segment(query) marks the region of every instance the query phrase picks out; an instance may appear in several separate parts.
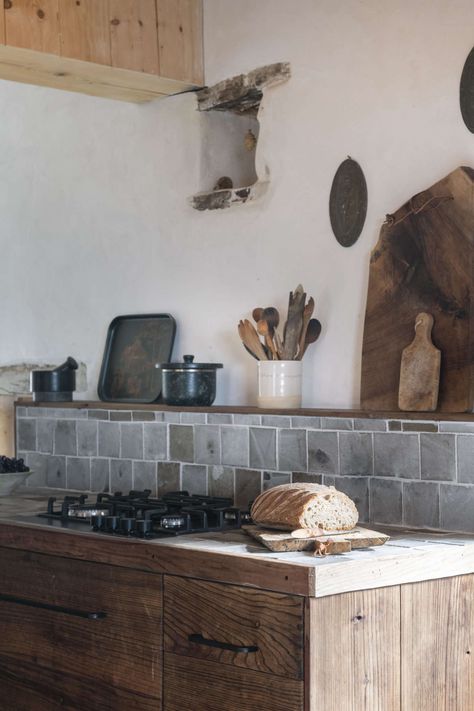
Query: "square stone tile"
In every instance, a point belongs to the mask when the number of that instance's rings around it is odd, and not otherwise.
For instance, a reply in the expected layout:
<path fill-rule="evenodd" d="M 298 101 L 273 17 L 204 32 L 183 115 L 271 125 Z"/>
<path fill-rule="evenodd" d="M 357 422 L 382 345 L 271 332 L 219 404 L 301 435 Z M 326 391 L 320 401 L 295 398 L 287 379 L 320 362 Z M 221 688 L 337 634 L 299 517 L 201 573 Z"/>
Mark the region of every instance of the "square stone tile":
<path fill-rule="evenodd" d="M 110 479 L 111 491 L 114 493 L 119 491 L 127 495 L 133 488 L 132 465 L 132 461 L 124 459 L 110 459 Z"/>
<path fill-rule="evenodd" d="M 460 485 L 440 484 L 440 514 L 441 528 L 448 530 L 469 533 L 474 533 L 474 487 Z"/>
<path fill-rule="evenodd" d="M 182 484 L 183 490 L 187 491 L 191 494 L 207 495 L 207 469 L 206 465 L 182 464 Z"/>
<path fill-rule="evenodd" d="M 260 471 L 252 470 L 236 469 L 235 474 L 235 505 L 239 507 L 243 510 L 247 510 L 252 501 L 261 493 L 262 481 L 262 476 Z"/>
<path fill-rule="evenodd" d="M 121 435 L 121 443 L 120 458 L 133 459 L 141 460 L 144 456 L 144 442 L 143 425 L 140 423 L 123 423 L 120 425 Z"/>
<path fill-rule="evenodd" d="M 291 473 L 274 472 L 266 471 L 263 474 L 263 491 L 280 485 L 289 484 L 291 479 Z"/>
<path fill-rule="evenodd" d="M 241 426 L 228 426 L 226 425 L 221 427 L 221 440 L 222 456 L 221 461 L 224 465 L 249 467 L 249 428 Z"/>
<path fill-rule="evenodd" d="M 291 427 L 296 428 L 309 429 L 313 429 L 317 430 L 321 429 L 321 417 L 316 417 L 296 416 L 291 418 Z"/>
<path fill-rule="evenodd" d="M 218 466 L 208 466 L 208 493 L 210 496 L 223 497 L 234 499 L 234 469 L 230 467 L 220 465 Z"/>
<path fill-rule="evenodd" d="M 222 424 L 233 424 L 233 415 L 228 413 L 207 413 L 207 424 L 215 424 L 217 425 Z"/>
<path fill-rule="evenodd" d="M 339 435 L 339 445 L 340 471 L 341 475 L 364 476 L 370 476 L 373 472 L 372 435 L 368 433 L 348 432 L 341 432 Z"/>
<path fill-rule="evenodd" d="M 132 419 L 132 413 L 128 411 L 124 411 L 118 410 L 116 411 L 110 411 L 110 420 L 113 421 L 131 421 Z"/>
<path fill-rule="evenodd" d="M 402 524 L 402 482 L 394 480 L 373 478 L 370 482 L 370 521 L 379 524 Z"/>
<path fill-rule="evenodd" d="M 470 433 L 474 433 L 474 422 L 456 422 L 443 422 L 439 423 L 439 430 L 440 432 L 465 434 Z"/>
<path fill-rule="evenodd" d="M 49 455 L 32 452 L 25 453 L 21 452 L 18 452 L 19 457 L 23 458 L 26 464 L 30 469 L 33 472 L 27 480 L 26 485 L 30 487 L 42 487 L 48 485 L 47 478 L 47 464 L 49 459 Z"/>
<path fill-rule="evenodd" d="M 120 455 L 120 423 L 116 422 L 108 422 L 99 421 L 98 426 L 98 452 L 99 456 L 111 457 L 118 458 Z"/>
<path fill-rule="evenodd" d="M 55 454 L 60 455 L 77 455 L 76 423 L 74 420 L 57 420 L 54 437 L 55 444 L 54 449 Z"/>
<path fill-rule="evenodd" d="M 391 431 L 402 431 L 402 425 L 401 421 L 397 420 L 392 420 L 388 421 L 388 430 Z"/>
<path fill-rule="evenodd" d="M 354 430 L 358 431 L 381 432 L 387 432 L 387 421 L 382 419 L 368 418 L 358 418 L 354 420 Z"/>
<path fill-rule="evenodd" d="M 194 427 L 195 447 L 195 462 L 201 464 L 220 464 L 221 456 L 220 429 L 218 425 L 203 425 L 199 424 Z"/>
<path fill-rule="evenodd" d="M 321 420 L 321 427 L 324 429 L 336 430 L 338 431 L 353 430 L 353 420 L 348 418 L 337 417 L 333 418 L 329 417 L 322 417 Z"/>
<path fill-rule="evenodd" d="M 181 490 L 180 471 L 180 464 L 175 462 L 158 462 L 158 496 L 161 496 L 166 493 L 175 492 Z"/>
<path fill-rule="evenodd" d="M 36 418 L 17 419 L 17 428 L 16 432 L 17 442 L 17 449 L 24 451 L 36 451 L 37 448 L 36 443 L 36 425 L 37 421 Z"/>
<path fill-rule="evenodd" d="M 420 528 L 439 528 L 440 523 L 439 490 L 440 484 L 432 482 L 418 482 L 403 482 L 403 523 L 409 526 Z"/>
<path fill-rule="evenodd" d="M 240 414 L 236 413 L 233 417 L 233 421 L 235 425 L 257 426 L 261 424 L 261 415 L 249 414 Z"/>
<path fill-rule="evenodd" d="M 420 434 L 421 458 L 421 478 L 427 480 L 456 480 L 455 457 L 455 435 L 451 434 Z"/>
<path fill-rule="evenodd" d="M 276 429 L 259 427 L 251 427 L 249 431 L 250 451 L 250 467 L 257 469 L 276 469 Z"/>
<path fill-rule="evenodd" d="M 143 491 L 147 489 L 151 490 L 151 496 L 157 496 L 157 463 L 155 462 L 133 461 L 133 488 L 138 491 Z"/>
<path fill-rule="evenodd" d="M 66 488 L 66 456 L 46 456 L 46 478 L 48 487 L 59 488 Z"/>
<path fill-rule="evenodd" d="M 407 421 L 402 422 L 403 431 L 408 432 L 438 432 L 438 424 L 434 422 L 427 422 Z"/>
<path fill-rule="evenodd" d="M 474 436 L 466 435 L 460 435 L 457 439 L 457 478 L 458 482 L 474 485 Z"/>
<path fill-rule="evenodd" d="M 369 522 L 369 477 L 334 477 L 334 484 L 328 485 L 334 485 L 336 489 L 343 492 L 353 500 L 358 510 L 360 522 Z"/>
<path fill-rule="evenodd" d="M 66 468 L 66 474 L 67 488 L 84 491 L 90 491 L 90 458 L 74 457 L 67 457 Z"/>
<path fill-rule="evenodd" d="M 180 413 L 175 411 L 165 411 L 161 413 L 163 422 L 166 422 L 172 424 L 178 424 L 180 421 Z"/>
<path fill-rule="evenodd" d="M 44 453 L 52 454 L 54 450 L 54 434 L 56 423 L 56 419 L 46 418 L 37 418 L 37 451 Z"/>
<path fill-rule="evenodd" d="M 76 423 L 77 434 L 78 456 L 87 456 L 92 457 L 97 456 L 98 450 L 98 425 L 96 420 L 81 420 Z"/>
<path fill-rule="evenodd" d="M 110 491 L 110 460 L 103 458 L 91 458 L 91 491 L 104 492 Z"/>
<path fill-rule="evenodd" d="M 280 471 L 307 471 L 307 432 L 303 429 L 283 429 L 278 431 L 278 467 Z"/>
<path fill-rule="evenodd" d="M 132 420 L 138 422 L 147 422 L 156 421 L 155 412 L 151 411 L 147 411 L 143 410 L 144 411 L 132 411 Z"/>
<path fill-rule="evenodd" d="M 336 432 L 312 431 L 308 431 L 308 471 L 323 474 L 337 474 L 339 470 L 338 457 L 338 436 Z"/>
<path fill-rule="evenodd" d="M 382 477 L 392 476 L 413 479 L 420 479 L 419 439 L 417 434 L 404 434 L 393 432 L 384 434 L 374 433 L 374 475 Z"/>
<path fill-rule="evenodd" d="M 180 416 L 180 420 L 181 424 L 206 424 L 206 413 L 196 412 L 197 413 L 191 412 L 182 412 Z"/>
<path fill-rule="evenodd" d="M 194 430 L 193 426 L 187 425 L 171 425 L 170 426 L 170 459 L 185 462 L 192 462 L 194 459 Z"/>
<path fill-rule="evenodd" d="M 89 419 L 104 420 L 109 420 L 109 411 L 107 410 L 98 409 L 96 410 L 88 410 L 88 411 L 87 415 Z"/>
<path fill-rule="evenodd" d="M 167 460 L 167 425 L 164 423 L 144 423 L 143 427 L 144 435 L 144 460 Z"/>
<path fill-rule="evenodd" d="M 291 428 L 291 418 L 287 416 L 271 415 L 262 415 L 262 426 L 280 428 Z"/>

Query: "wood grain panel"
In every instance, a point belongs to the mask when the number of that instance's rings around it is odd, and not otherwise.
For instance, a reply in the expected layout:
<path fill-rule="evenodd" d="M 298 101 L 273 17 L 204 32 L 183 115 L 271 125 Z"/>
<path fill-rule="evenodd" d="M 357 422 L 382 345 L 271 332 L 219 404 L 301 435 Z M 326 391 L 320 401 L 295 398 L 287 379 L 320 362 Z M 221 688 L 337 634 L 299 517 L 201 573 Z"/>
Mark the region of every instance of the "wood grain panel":
<path fill-rule="evenodd" d="M 5 5 L 5 40 L 8 45 L 30 49 L 53 54 L 60 54 L 59 40 L 58 0 L 6 0 Z"/>
<path fill-rule="evenodd" d="M 402 628 L 401 642 L 402 648 L 402 708 L 420 711 L 472 711 L 474 703 L 474 575 L 425 582 L 403 586 L 401 592 Z"/>
<path fill-rule="evenodd" d="M 394 587 L 344 594 L 310 601 L 309 682 L 309 711 L 393 711 L 400 711 L 400 587 Z M 416 706 L 404 706 L 405 711 L 419 711 Z"/>
<path fill-rule="evenodd" d="M 105 619 L 85 619 L 64 611 L 52 610 L 0 600 L 0 666 L 11 671 L 19 663 L 35 664 L 43 669 L 107 688 L 114 686 L 156 699 L 161 697 L 161 609 L 162 605 L 161 576 L 90 563 L 12 550 L 2 550 L 0 561 L 0 593 L 30 601 L 37 605 L 47 604 L 84 612 L 105 612 Z"/>
<path fill-rule="evenodd" d="M 111 60 L 113 66 L 155 74 L 159 74 L 157 24 L 155 0 L 109 0 L 110 31 L 111 41 Z"/>
<path fill-rule="evenodd" d="M 224 664 L 299 679 L 303 677 L 303 598 L 234 586 L 166 576 L 164 599 L 164 647 L 168 652 L 215 661 Z M 206 639 L 237 646 L 257 646 L 258 652 L 245 653 L 219 649 L 192 642 L 188 639 L 191 634 L 200 634 Z"/>
<path fill-rule="evenodd" d="M 111 65 L 111 52 L 109 18 L 108 0 L 59 0 L 60 27 L 61 33 L 61 45 L 60 52 L 62 56 L 74 58 L 96 63 Z"/>
<path fill-rule="evenodd" d="M 259 672 L 231 667 L 213 662 L 189 658 L 166 653 L 164 669 L 164 711 L 181 711 L 190 709 L 199 711 L 303 711 L 303 682 L 273 676 Z"/>
<path fill-rule="evenodd" d="M 202 0 L 157 0 L 157 11 L 160 73 L 164 76 L 187 81 L 200 85 L 204 84 L 203 57 Z"/>

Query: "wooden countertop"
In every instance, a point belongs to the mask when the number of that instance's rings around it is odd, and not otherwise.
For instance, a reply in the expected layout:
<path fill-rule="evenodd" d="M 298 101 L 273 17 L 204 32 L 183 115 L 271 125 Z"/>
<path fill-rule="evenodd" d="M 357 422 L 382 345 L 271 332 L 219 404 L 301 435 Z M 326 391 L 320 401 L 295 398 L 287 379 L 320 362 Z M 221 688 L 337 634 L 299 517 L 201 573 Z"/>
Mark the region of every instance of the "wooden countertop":
<path fill-rule="evenodd" d="M 41 519 L 35 520 L 34 515 L 44 509 L 47 497 L 56 494 L 52 489 L 23 489 L 17 495 L 0 499 L 0 545 L 54 555 L 104 563 L 130 568 L 244 585 L 312 597 L 321 597 L 346 592 L 474 573 L 474 535 L 383 529 L 391 535 L 391 540 L 380 547 L 317 559 L 310 553 L 272 553 L 240 531 L 199 534 L 149 541 L 130 539 L 42 526 Z M 65 496 L 62 490 L 57 496 Z"/>

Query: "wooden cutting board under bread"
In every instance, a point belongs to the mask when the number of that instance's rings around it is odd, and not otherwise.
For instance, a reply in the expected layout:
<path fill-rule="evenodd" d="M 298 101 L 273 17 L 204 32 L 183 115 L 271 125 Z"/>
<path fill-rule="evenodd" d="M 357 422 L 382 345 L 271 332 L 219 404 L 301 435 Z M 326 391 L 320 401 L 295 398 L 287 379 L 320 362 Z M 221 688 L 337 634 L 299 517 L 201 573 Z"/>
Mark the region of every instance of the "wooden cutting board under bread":
<path fill-rule="evenodd" d="M 389 540 L 390 536 L 362 527 L 357 527 L 350 531 L 319 534 L 311 537 L 311 530 L 285 531 L 279 531 L 254 525 L 246 525 L 241 528 L 249 535 L 273 552 L 289 552 L 312 551 L 320 555 L 328 555 L 348 552 L 354 549 L 360 549 L 383 545 Z"/>

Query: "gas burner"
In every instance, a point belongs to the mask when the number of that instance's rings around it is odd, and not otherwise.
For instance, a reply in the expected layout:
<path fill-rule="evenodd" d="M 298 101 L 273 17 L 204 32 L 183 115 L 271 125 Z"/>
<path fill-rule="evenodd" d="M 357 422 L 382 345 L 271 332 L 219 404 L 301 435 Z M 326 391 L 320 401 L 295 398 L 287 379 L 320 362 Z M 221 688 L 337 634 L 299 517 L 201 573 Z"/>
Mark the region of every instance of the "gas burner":
<path fill-rule="evenodd" d="M 151 497 L 151 491 L 146 489 L 142 491 L 133 490 L 125 495 L 121 492 L 97 494 L 95 501 L 87 501 L 88 495 L 67 496 L 56 505 L 56 497 L 50 497 L 46 512 L 37 515 L 58 521 L 65 526 L 70 522 L 88 524 L 94 532 L 104 533 L 122 536 L 144 538 L 154 538 L 165 535 L 177 535 L 210 531 L 220 531 L 240 528 L 242 522 L 250 522 L 249 512 L 242 512 L 234 506 L 231 498 L 191 495 L 186 491 L 169 492 L 159 499 Z"/>

